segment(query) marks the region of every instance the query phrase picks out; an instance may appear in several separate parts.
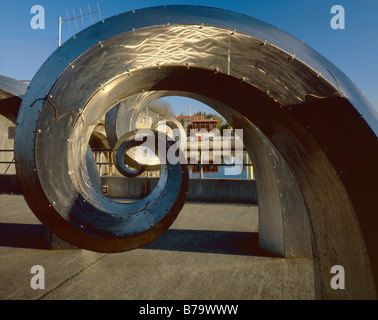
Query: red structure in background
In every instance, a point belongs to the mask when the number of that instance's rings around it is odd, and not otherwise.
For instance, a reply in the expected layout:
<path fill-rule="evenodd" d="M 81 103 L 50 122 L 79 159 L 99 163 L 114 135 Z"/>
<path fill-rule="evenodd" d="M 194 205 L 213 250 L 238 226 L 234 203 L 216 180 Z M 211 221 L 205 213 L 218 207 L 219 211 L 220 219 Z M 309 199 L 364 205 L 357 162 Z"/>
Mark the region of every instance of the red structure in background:
<path fill-rule="evenodd" d="M 181 115 L 175 118 L 179 121 L 180 121 L 188 135 L 189 137 L 191 132 L 191 130 L 196 130 L 196 132 L 198 132 L 202 129 L 207 129 L 205 130 L 210 131 L 217 128 L 218 122 L 218 120 L 208 119 L 201 115 L 192 115 L 194 116 L 186 115 Z"/>

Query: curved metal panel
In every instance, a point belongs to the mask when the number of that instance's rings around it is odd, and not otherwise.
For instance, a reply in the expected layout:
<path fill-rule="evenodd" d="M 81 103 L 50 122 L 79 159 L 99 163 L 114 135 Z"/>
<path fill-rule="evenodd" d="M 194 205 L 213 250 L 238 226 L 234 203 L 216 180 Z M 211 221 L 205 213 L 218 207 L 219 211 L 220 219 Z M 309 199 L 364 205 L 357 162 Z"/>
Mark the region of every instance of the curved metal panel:
<path fill-rule="evenodd" d="M 1 94 L 3 94 L 6 92 L 14 96 L 17 96 L 22 99 L 27 89 L 27 85 L 24 83 L 15 79 L 0 75 L 0 84 Z M 2 95 L 0 97 L 2 99 Z"/>
<path fill-rule="evenodd" d="M 18 112 L 24 95 L 27 89 L 27 85 L 24 83 L 14 79 L 4 76 L 0 76 L 0 114 L 1 114 L 10 120 L 14 123 L 16 123 Z"/>
<path fill-rule="evenodd" d="M 147 106 L 149 102 L 159 98 L 161 94 L 160 92 L 146 92 L 131 97 L 121 102 L 116 106 L 106 113 L 105 118 L 105 125 L 106 131 L 110 145 L 114 147 L 115 143 L 124 135 L 128 132 L 135 130 L 135 124 L 138 116 L 142 108 Z"/>
<path fill-rule="evenodd" d="M 270 44 L 285 51 L 292 56 L 306 64 L 322 77 L 326 79 L 347 97 L 378 136 L 377 116 L 373 107 L 347 76 L 329 61 L 304 43 L 291 35 L 271 25 L 254 18 L 233 12 L 215 8 L 196 6 L 179 6 L 175 5 L 142 9 L 125 13 L 109 18 L 90 27 L 69 40 L 53 54 L 62 58 L 56 62 L 55 70 L 50 70 L 44 75 L 49 79 L 58 79 L 59 74 L 65 69 L 83 52 L 88 50 L 100 42 L 123 33 L 151 26 L 180 24 L 185 25 L 204 25 L 217 27 L 239 32 L 259 39 L 264 43 Z M 45 91 L 49 92 L 48 83 L 51 81 L 46 81 Z"/>
<path fill-rule="evenodd" d="M 106 113 L 105 118 L 105 124 L 108 140 L 112 147 L 125 135 L 129 132 L 134 131 L 137 118 L 141 110 L 154 100 L 173 94 L 172 92 L 164 91 L 152 91 L 133 96 L 123 101 Z M 182 150 L 186 149 L 186 134 L 184 129 L 180 123 L 174 118 L 156 120 L 151 125 L 152 129 L 160 130 L 159 128 L 166 125 L 171 129 L 170 138 L 176 140 L 179 144 Z M 148 166 L 146 168 L 149 170 L 158 170 L 160 166 L 157 158 L 150 157 Z M 124 161 L 128 164 L 135 167 L 139 165 L 133 160 L 133 151 L 125 154 Z M 177 92 L 176 95 L 186 95 L 183 93 Z"/>

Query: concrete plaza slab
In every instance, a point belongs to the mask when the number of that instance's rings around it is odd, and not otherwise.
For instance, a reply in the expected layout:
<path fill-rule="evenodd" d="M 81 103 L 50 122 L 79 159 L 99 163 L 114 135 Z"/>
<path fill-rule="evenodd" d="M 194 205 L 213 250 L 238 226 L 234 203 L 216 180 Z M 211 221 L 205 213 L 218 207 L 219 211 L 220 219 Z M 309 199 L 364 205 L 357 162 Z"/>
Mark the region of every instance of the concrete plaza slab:
<path fill-rule="evenodd" d="M 21 195 L 0 195 L 0 300 L 34 300 L 38 299 L 57 300 L 191 300 L 199 300 L 314 299 L 314 280 L 312 259 L 285 259 L 270 254 L 258 248 L 258 207 L 253 205 L 201 203 L 197 202 L 186 203 L 175 223 L 159 239 L 144 247 L 133 251 L 115 254 L 102 254 L 79 249 L 61 250 L 49 250 L 45 242 L 45 229 L 35 217 Z M 32 289 L 30 283 L 33 276 L 30 269 L 35 265 L 41 265 L 45 271 L 45 289 Z"/>

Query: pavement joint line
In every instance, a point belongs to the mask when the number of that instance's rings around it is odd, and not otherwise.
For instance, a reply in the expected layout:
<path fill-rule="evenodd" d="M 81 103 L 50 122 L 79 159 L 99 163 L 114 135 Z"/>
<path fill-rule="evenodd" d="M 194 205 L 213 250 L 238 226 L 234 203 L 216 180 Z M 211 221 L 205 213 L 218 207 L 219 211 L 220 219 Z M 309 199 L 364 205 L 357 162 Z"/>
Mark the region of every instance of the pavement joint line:
<path fill-rule="evenodd" d="M 51 293 L 52 292 L 56 290 L 63 285 L 83 272 L 108 255 L 110 254 L 108 253 L 107 253 L 102 256 L 98 258 L 90 264 L 84 268 L 74 274 L 56 286 L 50 290 L 46 293 L 41 296 L 42 297 L 37 298 L 37 300 L 41 300 Z"/>

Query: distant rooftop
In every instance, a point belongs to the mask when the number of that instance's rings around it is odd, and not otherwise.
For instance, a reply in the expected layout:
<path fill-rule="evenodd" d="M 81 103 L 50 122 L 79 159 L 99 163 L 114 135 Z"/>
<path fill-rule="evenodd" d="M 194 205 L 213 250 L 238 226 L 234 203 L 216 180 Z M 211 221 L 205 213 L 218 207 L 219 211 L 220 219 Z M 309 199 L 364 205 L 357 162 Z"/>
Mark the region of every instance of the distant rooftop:
<path fill-rule="evenodd" d="M 205 118 L 204 116 L 200 115 L 181 115 L 175 118 L 178 120 L 188 119 L 197 120 L 204 120 Z"/>
<path fill-rule="evenodd" d="M 202 115 L 181 115 L 175 118 L 178 120 L 180 120 L 189 119 L 193 121 L 205 121 L 210 122 L 208 121 L 218 122 L 218 120 L 211 119 L 207 118 Z"/>

